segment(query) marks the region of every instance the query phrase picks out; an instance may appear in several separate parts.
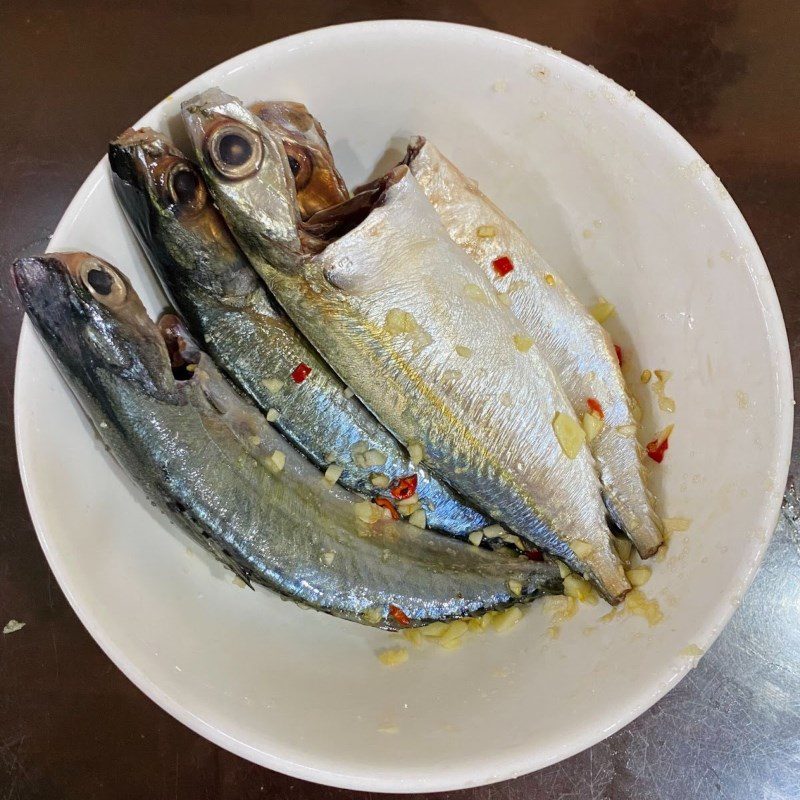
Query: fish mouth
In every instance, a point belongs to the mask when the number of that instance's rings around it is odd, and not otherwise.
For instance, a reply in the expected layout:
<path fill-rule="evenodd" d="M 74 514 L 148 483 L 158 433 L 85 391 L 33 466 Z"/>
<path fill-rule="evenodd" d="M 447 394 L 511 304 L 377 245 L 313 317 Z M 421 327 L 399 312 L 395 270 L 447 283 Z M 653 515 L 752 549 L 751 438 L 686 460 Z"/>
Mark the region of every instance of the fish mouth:
<path fill-rule="evenodd" d="M 16 260 L 11 267 L 11 275 L 24 309 L 40 333 L 48 340 L 61 340 L 68 349 L 76 350 L 75 337 L 70 335 L 71 326 L 70 321 L 77 316 L 81 317 L 85 316 L 85 309 L 82 303 L 76 301 L 74 284 L 67 267 L 57 253 L 47 255 L 27 257 Z"/>
<path fill-rule="evenodd" d="M 319 253 L 331 243 L 341 238 L 352 231 L 368 218 L 373 210 L 384 204 L 388 190 L 404 178 L 408 171 L 408 167 L 401 164 L 379 178 L 358 188 L 352 197 L 342 202 L 319 211 L 308 219 L 297 224 L 302 246 L 307 253 Z"/>
<path fill-rule="evenodd" d="M 176 381 L 187 381 L 192 379 L 201 358 L 201 352 L 196 341 L 189 332 L 183 320 L 175 314 L 169 312 L 162 315 L 157 322 L 157 327 L 165 345 L 168 354 L 173 376 Z"/>
<path fill-rule="evenodd" d="M 177 155 L 168 141 L 158 132 L 149 128 L 137 129 L 129 128 L 109 143 L 108 156 L 111 168 L 115 176 L 141 189 L 146 181 L 146 174 L 166 155 Z"/>

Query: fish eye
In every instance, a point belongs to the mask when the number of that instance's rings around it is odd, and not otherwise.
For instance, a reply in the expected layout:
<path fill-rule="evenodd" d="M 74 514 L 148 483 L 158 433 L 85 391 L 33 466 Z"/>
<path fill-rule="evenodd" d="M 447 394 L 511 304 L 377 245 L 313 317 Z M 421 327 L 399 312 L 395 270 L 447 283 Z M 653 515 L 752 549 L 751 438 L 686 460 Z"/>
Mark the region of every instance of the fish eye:
<path fill-rule="evenodd" d="M 260 166 L 262 158 L 262 144 L 258 135 L 244 126 L 236 123 L 224 123 L 213 130 L 208 138 L 206 146 L 207 152 L 214 167 L 223 177 L 235 180 L 246 178 L 256 173 Z"/>
<path fill-rule="evenodd" d="M 96 259 L 91 258 L 84 261 L 80 268 L 80 277 L 83 284 L 93 297 L 103 304 L 113 308 L 119 306 L 124 302 L 127 295 L 127 288 L 123 280 L 112 268 Z"/>
<path fill-rule="evenodd" d="M 283 144 L 286 153 L 290 168 L 295 180 L 296 189 L 299 191 L 306 187 L 311 179 L 314 169 L 313 161 L 307 149 L 290 141 L 284 140 Z"/>
<path fill-rule="evenodd" d="M 170 170 L 167 177 L 167 189 L 170 202 L 181 209 L 192 210 L 198 210 L 205 206 L 207 199 L 205 186 L 194 167 L 184 162 L 178 162 Z"/>

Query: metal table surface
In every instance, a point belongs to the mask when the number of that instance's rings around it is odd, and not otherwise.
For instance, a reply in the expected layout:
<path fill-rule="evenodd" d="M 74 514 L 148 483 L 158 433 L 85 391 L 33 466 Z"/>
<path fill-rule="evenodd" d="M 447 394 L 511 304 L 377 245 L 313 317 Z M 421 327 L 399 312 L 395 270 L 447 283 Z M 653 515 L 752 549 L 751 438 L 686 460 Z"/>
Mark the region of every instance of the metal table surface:
<path fill-rule="evenodd" d="M 297 2 L 289 4 L 202 0 L 196 3 L 4 0 L 0 4 L 0 260 L 4 273 L 13 257 L 42 250 L 69 200 L 112 137 L 177 86 L 209 66 L 254 45 L 305 29 L 352 20 L 399 16 L 443 19 L 494 28 L 547 44 L 596 67 L 639 95 L 683 134 L 721 177 L 752 227 L 772 273 L 784 311 L 795 362 L 800 344 L 800 294 L 792 271 L 800 260 L 800 80 L 800 4 L 795 0 L 475 0 Z M 81 626 L 49 572 L 26 510 L 16 465 L 12 416 L 13 368 L 21 314 L 5 298 L 0 319 L 0 617 L 25 620 L 24 630 L 0 638 L 0 798 L 146 799 L 347 798 L 367 796 L 300 782 L 249 764 L 191 733 L 144 696 L 115 668 Z M 723 798 L 730 800 L 800 798 L 800 504 L 790 490 L 782 519 L 759 575 L 727 629 L 694 671 L 662 701 L 621 732 L 576 757 L 518 780 L 454 794 L 459 799 L 517 798 L 558 800 Z"/>

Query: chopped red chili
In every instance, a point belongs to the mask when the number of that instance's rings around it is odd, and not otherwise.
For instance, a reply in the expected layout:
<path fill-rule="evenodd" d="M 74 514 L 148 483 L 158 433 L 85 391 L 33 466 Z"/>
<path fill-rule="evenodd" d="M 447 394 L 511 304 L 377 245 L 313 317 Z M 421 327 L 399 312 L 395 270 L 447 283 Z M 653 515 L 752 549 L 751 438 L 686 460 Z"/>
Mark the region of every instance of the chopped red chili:
<path fill-rule="evenodd" d="M 390 492 L 395 499 L 401 500 L 405 500 L 413 496 L 417 489 L 418 482 L 418 478 L 416 474 L 394 479 L 390 484 L 389 488 Z"/>
<path fill-rule="evenodd" d="M 661 441 L 657 438 L 647 444 L 646 448 L 648 456 L 653 460 L 658 463 L 662 462 L 666 451 L 669 445 L 669 438 L 667 437 Z"/>
<path fill-rule="evenodd" d="M 496 273 L 501 277 L 502 277 L 513 271 L 514 265 L 510 258 L 504 255 L 497 258 L 492 261 L 492 265 Z"/>
<path fill-rule="evenodd" d="M 374 501 L 376 505 L 386 509 L 390 512 L 392 519 L 397 520 L 401 517 L 392 502 L 386 498 L 382 497 L 377 497 Z"/>
<path fill-rule="evenodd" d="M 543 561 L 544 559 L 543 554 L 539 550 L 535 549 L 527 550 L 524 554 L 529 560 L 536 561 Z"/>
<path fill-rule="evenodd" d="M 615 343 L 614 347 L 620 367 L 624 366 L 623 365 L 623 352 L 621 348 L 617 345 Z"/>
<path fill-rule="evenodd" d="M 311 367 L 302 362 L 300 362 L 291 373 L 291 377 L 294 382 L 298 384 L 302 383 L 312 371 Z"/>
<path fill-rule="evenodd" d="M 604 419 L 604 413 L 602 407 L 600 403 L 596 398 L 591 397 L 587 399 L 587 405 L 591 412 L 595 413 L 600 419 Z"/>
<path fill-rule="evenodd" d="M 392 604 L 390 604 L 388 608 L 388 613 L 399 625 L 408 627 L 411 623 L 411 621 L 405 613 L 398 607 Z"/>

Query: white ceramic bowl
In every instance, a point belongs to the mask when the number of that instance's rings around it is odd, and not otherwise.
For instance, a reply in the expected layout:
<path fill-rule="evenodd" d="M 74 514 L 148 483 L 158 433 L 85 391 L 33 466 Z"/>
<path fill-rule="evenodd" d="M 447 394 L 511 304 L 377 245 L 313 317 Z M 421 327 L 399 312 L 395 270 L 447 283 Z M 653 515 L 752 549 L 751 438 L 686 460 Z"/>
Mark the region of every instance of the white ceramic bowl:
<path fill-rule="evenodd" d="M 624 351 L 631 385 L 643 404 L 646 435 L 674 420 L 676 428 L 664 464 L 652 470 L 665 515 L 692 518 L 690 531 L 676 535 L 665 562 L 657 563 L 647 593 L 659 601 L 665 620 L 651 629 L 640 616 L 598 621 L 608 608 L 586 606 L 552 640 L 543 608 L 535 606 L 512 632 L 471 638 L 459 652 L 423 647 L 401 668 L 383 668 L 374 654 L 393 640 L 386 634 L 303 610 L 263 591 L 243 591 L 150 505 L 102 449 L 27 323 L 21 335 L 16 388 L 16 430 L 26 496 L 44 550 L 60 585 L 88 630 L 125 674 L 162 707 L 200 734 L 252 761 L 305 779 L 364 790 L 431 791 L 488 783 L 537 769 L 582 750 L 629 722 L 672 687 L 697 659 L 686 646 L 708 647 L 733 612 L 756 569 L 776 521 L 789 461 L 792 409 L 790 364 L 784 324 L 768 271 L 749 229 L 718 179 L 684 140 L 639 100 L 594 70 L 539 45 L 485 30 L 427 22 L 375 22 L 312 31 L 257 48 L 205 73 L 157 105 L 136 124 L 179 131 L 175 116 L 183 99 L 215 83 L 245 100 L 291 98 L 304 101 L 323 122 L 346 179 L 358 181 L 394 161 L 410 133 L 425 133 L 515 219 L 586 302 L 605 294 L 619 309 L 609 328 Z M 115 202 L 105 160 L 90 174 L 58 226 L 50 249 L 90 249 L 125 270 L 153 312 L 164 302 Z M 643 367 L 671 369 L 669 393 L 678 402 L 675 415 L 662 415 L 638 377 Z"/>

